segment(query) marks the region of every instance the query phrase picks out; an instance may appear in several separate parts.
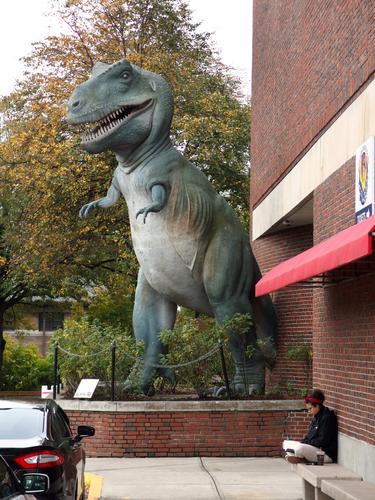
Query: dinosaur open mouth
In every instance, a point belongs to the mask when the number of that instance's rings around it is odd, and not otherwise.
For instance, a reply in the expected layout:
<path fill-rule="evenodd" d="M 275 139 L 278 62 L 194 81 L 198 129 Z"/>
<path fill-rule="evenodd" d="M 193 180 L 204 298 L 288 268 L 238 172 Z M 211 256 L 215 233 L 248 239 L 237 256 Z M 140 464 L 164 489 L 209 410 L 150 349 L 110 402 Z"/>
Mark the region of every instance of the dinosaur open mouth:
<path fill-rule="evenodd" d="M 126 122 L 129 118 L 142 111 L 151 105 L 152 100 L 150 99 L 139 105 L 129 105 L 123 106 L 105 116 L 105 117 L 96 122 L 94 128 L 92 128 L 92 123 L 86 125 L 90 126 L 90 130 L 86 130 L 82 138 L 82 142 L 85 143 L 94 142 L 103 137 L 108 136 Z"/>

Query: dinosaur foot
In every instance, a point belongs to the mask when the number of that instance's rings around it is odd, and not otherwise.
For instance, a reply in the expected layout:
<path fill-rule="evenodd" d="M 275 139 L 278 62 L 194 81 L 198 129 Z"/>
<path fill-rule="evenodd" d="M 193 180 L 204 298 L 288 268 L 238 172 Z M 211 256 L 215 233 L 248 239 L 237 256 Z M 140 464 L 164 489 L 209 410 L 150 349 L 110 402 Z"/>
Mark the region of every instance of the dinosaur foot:
<path fill-rule="evenodd" d="M 157 376 L 160 376 L 163 380 L 163 385 L 164 387 L 164 382 L 170 385 L 172 392 L 175 388 L 177 383 L 174 371 L 168 368 L 151 369 L 146 367 L 140 375 L 137 370 L 132 371 L 126 380 L 126 381 L 119 385 L 120 390 L 124 393 L 138 394 L 142 393 L 147 396 L 154 396 L 155 392 L 154 381 Z"/>
<path fill-rule="evenodd" d="M 163 369 L 159 369 L 159 374 L 167 384 L 169 384 L 173 392 L 176 387 L 177 383 L 175 373 L 172 369 L 168 368 L 161 368 Z"/>
<path fill-rule="evenodd" d="M 230 386 L 230 392 L 231 396 L 237 396 L 241 397 L 249 395 L 251 396 L 256 395 L 262 395 L 264 392 L 264 388 L 263 384 L 259 384 L 255 383 L 251 384 L 236 383 L 232 383 Z M 209 390 L 209 394 L 214 397 L 228 397 L 228 392 L 226 386 L 215 386 Z"/>
<path fill-rule="evenodd" d="M 215 386 L 208 390 L 208 395 L 210 395 L 213 397 L 227 397 L 227 390 L 225 386 Z"/>

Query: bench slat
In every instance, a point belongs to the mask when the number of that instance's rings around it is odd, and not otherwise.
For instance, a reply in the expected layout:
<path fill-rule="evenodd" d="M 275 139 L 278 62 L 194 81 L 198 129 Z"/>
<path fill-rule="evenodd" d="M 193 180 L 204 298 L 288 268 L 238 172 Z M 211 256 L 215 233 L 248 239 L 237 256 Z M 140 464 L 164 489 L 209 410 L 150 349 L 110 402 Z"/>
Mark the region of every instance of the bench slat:
<path fill-rule="evenodd" d="M 326 464 L 323 466 L 319 466 L 302 464 L 298 464 L 296 470 L 297 473 L 306 481 L 316 488 L 320 488 L 322 480 L 337 479 L 348 479 L 357 481 L 361 481 L 362 477 L 354 472 L 340 465 L 336 464 Z"/>
<path fill-rule="evenodd" d="M 336 500 L 375 500 L 375 484 L 363 481 L 359 482 L 354 480 L 340 479 L 334 480 L 322 480 L 321 490 L 330 497 Z"/>

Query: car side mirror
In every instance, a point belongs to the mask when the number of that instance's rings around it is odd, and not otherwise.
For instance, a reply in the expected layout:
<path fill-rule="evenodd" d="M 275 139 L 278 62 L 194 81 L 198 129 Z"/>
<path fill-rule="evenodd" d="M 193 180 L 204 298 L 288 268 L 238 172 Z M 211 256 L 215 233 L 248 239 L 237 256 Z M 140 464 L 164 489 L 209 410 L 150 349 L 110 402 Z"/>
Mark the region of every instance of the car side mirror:
<path fill-rule="evenodd" d="M 86 437 L 90 437 L 95 435 L 95 428 L 91 426 L 84 425 L 80 425 L 77 429 L 77 435 L 75 438 L 76 441 L 80 441 L 82 438 Z"/>
<path fill-rule="evenodd" d="M 22 476 L 22 484 L 23 488 L 26 493 L 44 493 L 48 491 L 49 487 L 49 477 L 44 474 L 33 473 L 29 473 Z"/>

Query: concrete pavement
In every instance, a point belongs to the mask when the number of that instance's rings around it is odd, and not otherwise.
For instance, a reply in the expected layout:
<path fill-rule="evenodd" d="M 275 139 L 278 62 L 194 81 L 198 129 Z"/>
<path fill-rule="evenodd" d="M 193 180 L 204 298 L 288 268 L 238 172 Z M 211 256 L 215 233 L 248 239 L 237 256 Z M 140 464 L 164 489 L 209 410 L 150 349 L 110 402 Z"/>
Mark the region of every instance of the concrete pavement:
<path fill-rule="evenodd" d="M 219 458 L 205 458 L 201 457 L 185 458 L 174 458 L 87 458 L 86 471 L 103 478 L 103 485 L 100 497 L 91 496 L 90 500 L 99 498 L 106 500 L 116 499 L 139 500 L 283 500 L 302 500 L 302 486 L 300 477 L 292 472 L 290 467 L 282 458 L 241 458 L 237 457 Z"/>

